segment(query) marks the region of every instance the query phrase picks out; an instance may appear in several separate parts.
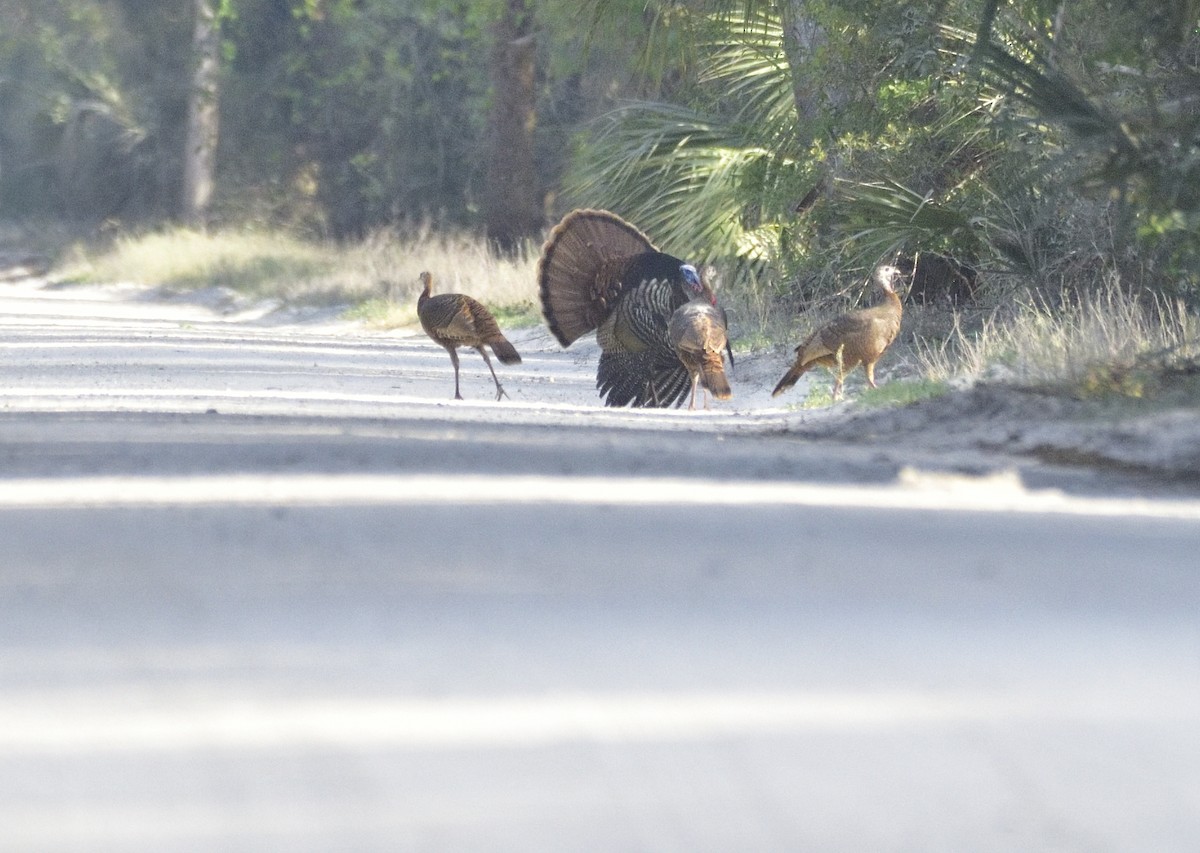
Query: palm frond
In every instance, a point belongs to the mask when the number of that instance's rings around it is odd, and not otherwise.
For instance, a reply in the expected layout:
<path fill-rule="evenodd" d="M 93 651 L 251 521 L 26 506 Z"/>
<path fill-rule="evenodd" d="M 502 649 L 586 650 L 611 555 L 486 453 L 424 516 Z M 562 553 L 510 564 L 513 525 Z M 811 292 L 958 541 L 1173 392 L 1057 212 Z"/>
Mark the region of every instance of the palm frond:
<path fill-rule="evenodd" d="M 744 202 L 744 175 L 757 162 L 771 155 L 765 149 L 750 145 L 729 126 L 678 105 L 654 102 L 635 102 L 611 113 L 588 143 L 588 168 L 576 173 L 568 185 L 571 195 L 618 210 L 654 235 L 657 241 L 677 252 L 687 252 L 701 261 L 737 253 L 747 236 L 740 217 Z"/>
<path fill-rule="evenodd" d="M 836 204 L 840 207 L 839 226 L 843 244 L 848 254 L 868 265 L 904 249 L 940 247 L 965 255 L 972 255 L 979 250 L 979 239 L 976 232 L 981 220 L 893 181 L 866 183 L 839 180 Z"/>
<path fill-rule="evenodd" d="M 637 222 L 665 247 L 701 261 L 732 257 L 748 261 L 762 260 L 778 242 L 777 217 L 761 215 L 775 196 L 789 195 L 779 189 L 804 168 L 798 158 L 795 109 L 789 69 L 782 48 L 782 30 L 777 16 L 747 8 L 746 14 L 705 17 L 700 83 L 723 91 L 710 110 L 697 110 L 671 103 L 644 101 L 627 103 L 599 119 L 592 127 L 566 183 L 567 193 L 590 204 L 611 207 Z"/>
<path fill-rule="evenodd" d="M 1173 72 L 1166 68 L 1134 72 L 1133 82 L 1118 68 L 1110 69 L 1109 79 L 1081 81 L 1073 79 L 1033 45 L 1018 49 L 992 39 L 994 24 L 991 20 L 977 35 L 949 29 L 942 30 L 961 57 L 973 60 L 983 77 L 1017 106 L 1016 117 L 1038 132 L 1047 143 L 1058 143 L 1059 152 L 1054 167 L 1081 188 L 1102 193 L 1115 190 L 1123 195 L 1134 194 L 1152 209 L 1164 211 L 1191 210 L 1200 207 L 1200 194 L 1193 189 L 1200 174 L 1200 123 L 1196 107 L 1200 102 L 1200 83 L 1194 74 Z M 1128 96 L 1131 84 L 1141 91 L 1136 99 Z M 1054 130 L 1062 131 L 1055 140 Z"/>
<path fill-rule="evenodd" d="M 783 29 L 778 16 L 762 11 L 751 10 L 745 19 L 732 24 L 734 37 L 730 37 L 729 27 L 720 31 L 723 37 L 711 39 L 702 45 L 705 58 L 700 75 L 701 82 L 712 83 L 726 94 L 726 102 L 734 104 L 737 120 L 754 124 L 760 137 L 786 148 L 794 147 L 796 114 L 791 74 L 783 48 Z"/>

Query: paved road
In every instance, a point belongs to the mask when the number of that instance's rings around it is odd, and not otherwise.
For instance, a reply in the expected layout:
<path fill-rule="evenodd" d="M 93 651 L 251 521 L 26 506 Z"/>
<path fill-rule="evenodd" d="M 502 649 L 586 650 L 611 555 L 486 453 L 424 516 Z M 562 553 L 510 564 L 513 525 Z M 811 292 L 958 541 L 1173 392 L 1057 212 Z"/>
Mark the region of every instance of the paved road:
<path fill-rule="evenodd" d="M 1187 495 L 1136 495 L 1142 485 L 1040 469 L 1046 490 L 1003 473 L 984 479 L 905 471 L 881 449 L 816 446 L 787 435 L 783 410 L 616 414 L 594 407 L 587 364 L 526 339 L 527 363 L 502 375 L 514 400 L 492 404 L 486 372 L 474 371 L 466 404 L 449 404 L 449 360 L 425 340 L 225 319 L 189 305 L 14 287 L 0 297 L 0 828 L 0 850 L 478 850 L 482 851 L 1015 850 L 1195 851 L 1200 841 L 1200 502 Z"/>

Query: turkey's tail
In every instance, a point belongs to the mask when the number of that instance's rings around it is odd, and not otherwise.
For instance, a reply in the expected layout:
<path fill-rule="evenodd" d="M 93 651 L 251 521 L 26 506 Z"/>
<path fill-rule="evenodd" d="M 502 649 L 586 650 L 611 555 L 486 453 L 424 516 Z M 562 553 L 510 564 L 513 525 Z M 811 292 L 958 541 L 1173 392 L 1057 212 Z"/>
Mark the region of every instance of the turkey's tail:
<path fill-rule="evenodd" d="M 543 313 L 551 333 L 565 347 L 583 335 L 595 329 L 610 309 L 604 275 L 616 262 L 654 249 L 648 237 L 638 229 L 615 214 L 604 210 L 580 209 L 567 214 L 552 230 L 543 248 L 537 269 L 538 288 Z"/>
<path fill-rule="evenodd" d="M 522 361 L 521 357 L 513 345 L 501 334 L 486 341 L 500 362 L 507 365 L 518 364 Z"/>
<path fill-rule="evenodd" d="M 726 400 L 732 398 L 732 391 L 724 370 L 723 354 L 721 350 L 710 351 L 705 350 L 701 364 L 701 378 L 704 385 L 717 400 Z"/>
<path fill-rule="evenodd" d="M 799 356 L 795 362 L 776 385 L 772 393 L 773 397 L 777 396 L 794 386 L 798 379 L 809 369 L 810 365 L 802 363 Z"/>

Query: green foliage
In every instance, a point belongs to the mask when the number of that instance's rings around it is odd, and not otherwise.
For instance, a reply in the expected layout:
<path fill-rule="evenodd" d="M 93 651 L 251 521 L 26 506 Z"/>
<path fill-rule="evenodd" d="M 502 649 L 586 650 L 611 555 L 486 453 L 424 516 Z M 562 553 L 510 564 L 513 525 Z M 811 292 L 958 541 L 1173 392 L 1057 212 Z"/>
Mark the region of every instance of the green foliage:
<path fill-rule="evenodd" d="M 939 397 L 949 392 L 950 385 L 944 381 L 925 379 L 899 380 L 883 382 L 876 388 L 864 387 L 856 399 L 861 405 L 869 407 L 902 406 Z"/>
<path fill-rule="evenodd" d="M 766 161 L 770 152 L 744 144 L 734 128 L 686 108 L 664 103 L 637 103 L 617 110 L 605 117 L 588 145 L 589 168 L 567 185 L 573 198 L 588 199 L 589 204 L 619 210 L 670 250 L 703 262 L 736 254 L 753 257 L 762 251 L 762 237 L 742 219 L 749 176 L 758 172 L 760 184 L 768 180 L 774 164 Z"/>
<path fill-rule="evenodd" d="M 800 408 L 808 409 L 817 408 L 826 408 L 835 404 L 832 392 L 832 387 L 826 382 L 812 384 L 803 402 L 800 404 Z"/>
<path fill-rule="evenodd" d="M 489 309 L 502 328 L 514 328 L 536 326 L 543 322 L 540 305 L 531 300 L 522 300 L 520 301 L 488 305 Z"/>
<path fill-rule="evenodd" d="M 360 3 L 338 3 L 300 20 L 282 50 L 273 123 L 285 119 L 294 150 L 303 154 L 285 165 L 295 176 L 306 176 L 322 218 L 320 224 L 336 235 L 359 235 L 380 224 L 404 219 L 441 218 L 463 223 L 468 217 L 464 202 L 479 171 L 477 152 L 482 131 L 482 106 L 487 86 L 486 53 L 478 47 L 485 37 L 476 4 L 407 4 L 370 0 Z M 280 64 L 276 55 L 261 58 Z M 253 162 L 245 170 L 257 171 Z"/>
<path fill-rule="evenodd" d="M 1152 257 L 1161 264 L 1162 292 L 1166 295 L 1187 297 L 1195 303 L 1200 290 L 1200 213 L 1176 210 L 1168 213 L 1150 213 L 1139 218 L 1137 237 L 1140 243 L 1153 252 Z"/>
<path fill-rule="evenodd" d="M 167 5 L 134 0 L 49 0 L 35 4 L 17 0 L 0 0 L 0 127 L 0 151 L 4 152 L 0 179 L 0 216 L 39 216 L 57 212 L 73 218 L 136 217 L 162 213 L 161 189 L 170 176 L 157 165 L 168 157 L 177 162 L 183 124 L 165 118 L 181 113 L 183 101 L 177 79 L 185 70 L 190 28 Z"/>
<path fill-rule="evenodd" d="M 981 248 L 978 232 L 983 220 L 932 199 L 930 194 L 921 195 L 909 188 L 893 182 L 869 183 L 847 183 L 839 189 L 844 217 L 838 225 L 849 248 L 868 264 L 877 259 L 896 255 L 902 250 L 921 246 L 924 250 L 947 252 L 963 257 L 978 257 Z"/>
<path fill-rule="evenodd" d="M 298 225 L 326 235 L 360 235 L 384 224 L 426 220 L 455 225 L 475 225 L 487 144 L 486 117 L 490 96 L 489 64 L 498 0 L 457 0 L 453 2 L 374 0 L 219 0 L 224 65 L 214 213 L 218 222 Z M 0 149 L 5 153 L 0 178 L 0 213 L 19 216 L 58 211 L 92 221 L 171 216 L 180 178 L 190 67 L 193 0 L 50 0 L 40 3 L 0 0 Z M 568 150 L 569 130 L 609 92 L 611 69 L 621 67 L 620 87 L 626 86 L 628 50 L 612 47 L 583 51 L 574 10 L 547 6 L 537 38 L 543 70 L 537 150 L 546 190 L 554 190 Z M 604 60 L 598 77 L 586 66 L 584 53 Z M 88 132 L 96 115 L 104 122 L 104 136 Z M 79 153 L 74 162 L 59 162 L 62 152 Z"/>
<path fill-rule="evenodd" d="M 794 114 L 789 72 L 782 51 L 778 19 L 764 14 L 732 22 L 715 16 L 704 21 L 703 52 L 698 63 L 698 86 L 721 96 L 701 109 L 660 101 L 636 101 L 621 106 L 597 120 L 593 133 L 583 142 L 566 186 L 571 198 L 617 210 L 651 233 L 665 248 L 701 261 L 733 260 L 752 265 L 768 261 L 779 242 L 778 228 L 781 208 L 810 171 L 801 162 L 794 141 Z"/>
<path fill-rule="evenodd" d="M 801 23 L 816 33 L 802 56 L 789 60 L 782 19 L 770 4 L 711 4 L 721 8 L 703 13 L 672 7 L 675 16 L 688 16 L 697 52 L 690 103 L 634 102 L 603 117 L 582 147 L 568 188 L 574 197 L 618 209 L 675 251 L 729 266 L 735 287 L 745 286 L 751 275 L 826 277 L 832 289 L 843 286 L 826 268 L 839 257 L 846 268 L 859 270 L 898 250 L 937 249 L 980 254 L 980 217 L 969 208 L 988 191 L 966 183 L 998 145 L 980 126 L 981 108 L 972 87 L 933 81 L 939 71 L 937 30 L 929 16 L 881 2 L 853 4 L 803 4 Z M 832 188 L 835 207 L 819 204 Z"/>
<path fill-rule="evenodd" d="M 1200 7 L 1190 0 L 1134 0 L 1098 10 L 1104 14 L 1088 17 L 1087 10 L 1071 10 L 1053 31 L 1031 31 L 1024 21 L 992 4 L 978 35 L 971 39 L 970 53 L 985 77 L 1009 97 L 1008 116 L 1044 138 L 1059 172 L 1086 192 L 1117 198 L 1123 206 L 1122 240 L 1160 236 L 1176 215 L 1200 213 L 1200 78 L 1197 54 L 1200 38 Z M 1195 255 L 1200 239 L 1184 253 Z"/>
<path fill-rule="evenodd" d="M 845 278 L 898 253 L 942 252 L 981 267 L 1010 272 L 1047 291 L 1084 281 L 1099 268 L 1160 292 L 1199 298 L 1200 240 L 1192 215 L 1200 189 L 1200 75 L 1197 71 L 1197 7 L 1189 1 L 1061 4 L 1033 0 L 1008 4 L 939 3 L 928 8 L 863 0 L 774 4 L 713 1 L 649 5 L 656 26 L 686 34 L 696 48 L 694 61 L 678 67 L 691 83 L 675 90 L 688 101 L 638 102 L 607 115 L 580 149 L 571 188 L 633 217 L 673 249 L 727 263 L 734 287 L 745 287 L 751 273 L 789 280 L 794 297 L 807 302 L 844 289 Z"/>
<path fill-rule="evenodd" d="M 1194 0 L 944 2 L 902 5 L 886 0 L 587 0 L 582 4 L 531 3 L 537 12 L 538 85 L 537 163 L 550 214 L 575 205 L 610 207 L 638 223 L 666 250 L 717 264 L 744 340 L 770 340 L 799 306 L 847 301 L 866 268 L 897 253 L 943 252 L 980 268 L 987 297 L 999 301 L 1030 287 L 1045 295 L 1092 288 L 1109 276 L 1135 287 L 1200 303 L 1200 12 Z M 219 224 L 300 225 L 309 233 L 356 241 L 400 222 L 471 228 L 478 225 L 490 99 L 489 55 L 498 0 L 220 0 L 225 54 L 216 212 Z M 0 213 L 23 216 L 59 211 L 104 225 L 169 216 L 180 173 L 192 11 L 190 0 L 0 0 Z M 416 271 L 392 261 L 370 287 L 402 267 L 405 299 Z M 283 269 L 239 272 L 269 278 Z"/>

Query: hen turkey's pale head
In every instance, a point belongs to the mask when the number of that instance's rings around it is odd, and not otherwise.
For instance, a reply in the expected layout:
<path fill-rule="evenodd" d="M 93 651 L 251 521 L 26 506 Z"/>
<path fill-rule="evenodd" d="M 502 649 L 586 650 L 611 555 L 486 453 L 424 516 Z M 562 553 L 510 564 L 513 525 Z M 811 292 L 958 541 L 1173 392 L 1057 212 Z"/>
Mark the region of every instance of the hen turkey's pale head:
<path fill-rule="evenodd" d="M 902 278 L 903 275 L 898 268 L 889 265 L 885 265 L 877 268 L 875 272 L 875 278 L 876 282 L 881 289 L 892 293 L 896 292 L 896 286 Z"/>

